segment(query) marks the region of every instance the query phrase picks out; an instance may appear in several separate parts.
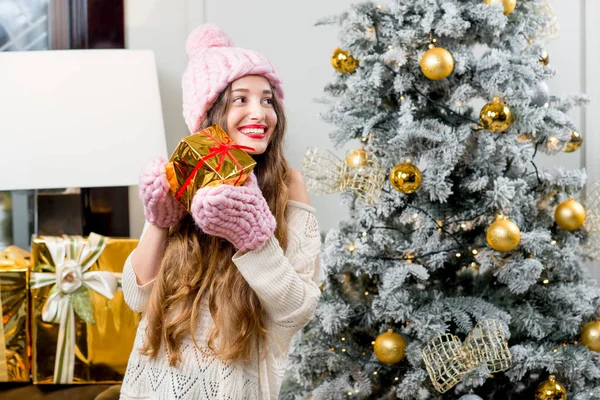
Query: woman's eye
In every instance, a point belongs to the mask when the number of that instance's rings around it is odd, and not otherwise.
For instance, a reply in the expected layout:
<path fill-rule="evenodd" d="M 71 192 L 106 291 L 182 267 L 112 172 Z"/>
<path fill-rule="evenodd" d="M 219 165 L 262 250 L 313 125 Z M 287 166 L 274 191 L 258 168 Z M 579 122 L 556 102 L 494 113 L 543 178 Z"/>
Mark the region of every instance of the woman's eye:
<path fill-rule="evenodd" d="M 266 104 L 272 105 L 273 103 L 273 99 L 271 98 L 266 98 L 262 101 Z"/>
<path fill-rule="evenodd" d="M 234 103 L 241 103 L 245 102 L 245 99 L 242 97 L 238 97 L 234 99 L 233 102 Z"/>

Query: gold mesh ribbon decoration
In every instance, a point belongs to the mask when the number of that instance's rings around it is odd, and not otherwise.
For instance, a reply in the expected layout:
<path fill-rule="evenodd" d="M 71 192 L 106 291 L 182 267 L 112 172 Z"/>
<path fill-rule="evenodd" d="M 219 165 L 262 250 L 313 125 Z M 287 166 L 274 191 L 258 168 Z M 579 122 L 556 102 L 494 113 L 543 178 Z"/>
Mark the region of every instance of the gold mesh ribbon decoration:
<path fill-rule="evenodd" d="M 596 181 L 589 185 L 586 185 L 585 196 L 585 202 L 586 218 L 584 224 L 584 226 L 588 234 L 587 240 L 582 247 L 588 257 L 595 260 L 600 259 L 600 182 Z"/>
<path fill-rule="evenodd" d="M 302 168 L 303 174 L 309 191 L 315 194 L 329 194 L 343 192 L 351 190 L 365 203 L 369 205 L 376 204 L 379 199 L 386 176 L 385 170 L 377 159 L 369 151 L 364 166 L 356 167 L 351 167 L 330 151 L 310 146 L 305 154 Z"/>
<path fill-rule="evenodd" d="M 540 5 L 538 2 L 529 2 L 525 5 L 530 8 L 533 13 L 543 16 L 546 21 L 543 25 L 539 26 L 536 33 L 529 37 L 530 44 L 535 41 L 540 40 L 549 40 L 558 38 L 560 33 L 560 28 L 557 15 L 547 0 L 543 0 L 543 4 Z"/>
<path fill-rule="evenodd" d="M 489 319 L 478 323 L 468 335 L 463 345 L 458 337 L 450 334 L 443 334 L 431 340 L 422 351 L 422 356 L 432 383 L 438 392 L 443 393 L 447 391 L 457 384 L 464 375 L 471 370 L 485 364 L 491 373 L 507 370 L 512 364 L 512 359 L 501 323 L 497 320 Z"/>
<path fill-rule="evenodd" d="M 548 21 L 543 28 L 541 28 L 537 36 L 538 38 L 543 39 L 554 39 L 558 38 L 560 33 L 560 29 L 557 16 L 555 12 L 548 2 L 547 0 L 544 0 L 544 4 L 538 10 L 538 12 L 544 15 L 548 18 Z"/>

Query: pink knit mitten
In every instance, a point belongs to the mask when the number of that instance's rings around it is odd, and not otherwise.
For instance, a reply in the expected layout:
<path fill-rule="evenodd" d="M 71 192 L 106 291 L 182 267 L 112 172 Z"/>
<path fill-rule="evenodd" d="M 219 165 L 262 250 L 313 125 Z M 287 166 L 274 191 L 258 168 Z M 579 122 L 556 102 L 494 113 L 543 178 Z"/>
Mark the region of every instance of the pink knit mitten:
<path fill-rule="evenodd" d="M 147 221 L 152 224 L 162 227 L 167 228 L 180 221 L 186 214 L 186 210 L 173 196 L 169 191 L 170 186 L 167 179 L 165 167 L 166 161 L 160 157 L 151 161 L 141 172 L 139 182 L 139 194 L 144 206 L 144 213 Z"/>
<path fill-rule="evenodd" d="M 198 190 L 193 199 L 190 211 L 196 224 L 207 234 L 225 238 L 241 251 L 245 251 L 257 249 L 268 240 L 275 230 L 276 226 L 276 221 L 257 183 L 256 178 L 252 172 L 243 186 L 222 185 L 214 187 L 208 187 Z"/>

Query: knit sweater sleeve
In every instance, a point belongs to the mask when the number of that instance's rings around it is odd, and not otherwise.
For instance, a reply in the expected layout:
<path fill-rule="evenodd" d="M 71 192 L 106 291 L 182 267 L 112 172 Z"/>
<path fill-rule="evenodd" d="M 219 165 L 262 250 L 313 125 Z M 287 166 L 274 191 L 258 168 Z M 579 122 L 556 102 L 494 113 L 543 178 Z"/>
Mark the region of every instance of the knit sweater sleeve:
<path fill-rule="evenodd" d="M 126 260 L 123 270 L 122 283 L 123 294 L 125 301 L 134 312 L 140 312 L 144 311 L 151 292 L 153 287 L 154 279 L 143 285 L 138 285 L 136 276 L 131 263 L 132 256 L 136 250 L 134 249 Z M 140 239 L 141 240 L 149 226 L 149 222 L 146 222 L 143 229 Z"/>
<path fill-rule="evenodd" d="M 319 231 L 314 208 L 305 204 L 294 201 L 289 201 L 286 213 L 286 219 L 288 223 L 288 246 L 285 254 L 274 235 L 259 249 L 242 254 L 238 252 L 233 256 L 233 261 L 245 279 L 256 293 L 265 309 L 270 321 L 276 325 L 288 327 L 290 332 L 296 332 L 306 324 L 312 317 L 320 296 L 320 261 L 319 256 L 321 244 Z"/>

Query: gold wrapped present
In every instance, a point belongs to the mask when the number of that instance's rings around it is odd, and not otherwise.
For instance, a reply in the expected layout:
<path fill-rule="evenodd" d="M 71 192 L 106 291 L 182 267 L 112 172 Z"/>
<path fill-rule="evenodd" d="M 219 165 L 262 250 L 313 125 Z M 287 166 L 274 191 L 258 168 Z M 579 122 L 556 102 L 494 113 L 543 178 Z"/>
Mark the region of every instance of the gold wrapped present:
<path fill-rule="evenodd" d="M 34 240 L 32 247 L 32 270 L 30 280 L 32 319 L 32 374 L 34 383 L 117 383 L 122 380 L 133 344 L 139 316 L 128 308 L 124 301 L 122 291 L 118 290 L 125 260 L 138 243 L 137 239 L 120 239 L 108 238 L 92 233 L 86 240 L 79 236 L 43 237 Z"/>
<path fill-rule="evenodd" d="M 0 382 L 28 382 L 30 378 L 28 348 L 29 330 L 27 322 L 28 295 L 29 253 L 15 246 L 10 246 L 0 253 Z"/>
<path fill-rule="evenodd" d="M 235 144 L 218 125 L 214 125 L 182 139 L 170 158 L 166 166 L 167 178 L 170 184 L 172 194 L 189 210 L 191 205 L 192 198 L 198 189 L 209 186 L 216 186 L 221 184 L 240 185 L 244 183 L 256 164 L 256 163 L 245 151 L 254 149 L 248 147 Z"/>

